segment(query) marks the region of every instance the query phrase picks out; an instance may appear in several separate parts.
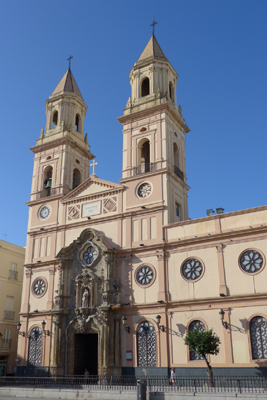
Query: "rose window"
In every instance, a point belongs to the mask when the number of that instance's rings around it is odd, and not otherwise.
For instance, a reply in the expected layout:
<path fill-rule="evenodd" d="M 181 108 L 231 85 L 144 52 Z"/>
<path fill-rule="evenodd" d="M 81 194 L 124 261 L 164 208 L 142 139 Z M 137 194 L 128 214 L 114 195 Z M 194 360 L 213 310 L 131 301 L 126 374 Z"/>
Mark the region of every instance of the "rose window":
<path fill-rule="evenodd" d="M 151 267 L 146 265 L 142 265 L 144 266 L 139 267 L 136 272 L 136 278 L 137 282 L 141 285 L 148 285 L 152 282 L 154 275 L 154 273 Z"/>
<path fill-rule="evenodd" d="M 148 183 L 144 183 L 140 185 L 137 192 L 139 197 L 143 198 L 147 198 L 151 193 L 152 189 L 151 185 Z"/>
<path fill-rule="evenodd" d="M 203 267 L 201 262 L 197 259 L 192 258 L 185 261 L 182 267 L 182 275 L 183 275 L 185 279 L 192 281 L 196 280 L 201 277 L 201 276 L 203 272 Z"/>
<path fill-rule="evenodd" d="M 261 254 L 257 251 L 253 250 L 248 250 L 244 252 L 243 252 L 240 258 L 240 265 L 243 271 L 247 272 L 248 273 L 256 273 L 260 271 L 263 265 L 263 258 Z"/>
<path fill-rule="evenodd" d="M 83 258 L 87 265 L 91 265 L 97 257 L 98 253 L 96 249 L 92 246 L 89 246 L 85 252 L 83 254 Z"/>
<path fill-rule="evenodd" d="M 38 278 L 34 280 L 32 287 L 33 292 L 36 296 L 40 296 L 45 293 L 46 287 L 46 283 L 43 278 Z"/>

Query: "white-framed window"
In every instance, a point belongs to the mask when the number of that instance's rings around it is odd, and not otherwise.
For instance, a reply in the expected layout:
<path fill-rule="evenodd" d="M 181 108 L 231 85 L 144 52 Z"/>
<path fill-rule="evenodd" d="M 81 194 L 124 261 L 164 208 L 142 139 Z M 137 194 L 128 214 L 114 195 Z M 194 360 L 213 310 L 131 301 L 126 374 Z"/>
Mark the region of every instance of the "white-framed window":
<path fill-rule="evenodd" d="M 14 320 L 14 297 L 8 296 L 6 298 L 6 304 L 4 312 L 4 319 L 7 320 Z"/>
<path fill-rule="evenodd" d="M 10 333 L 10 329 L 4 329 L 3 333 L 2 342 L 2 347 L 3 349 L 7 349 L 11 347 Z"/>
<path fill-rule="evenodd" d="M 12 262 L 11 261 L 11 265 L 9 273 L 9 278 L 13 279 L 17 279 L 17 264 Z"/>

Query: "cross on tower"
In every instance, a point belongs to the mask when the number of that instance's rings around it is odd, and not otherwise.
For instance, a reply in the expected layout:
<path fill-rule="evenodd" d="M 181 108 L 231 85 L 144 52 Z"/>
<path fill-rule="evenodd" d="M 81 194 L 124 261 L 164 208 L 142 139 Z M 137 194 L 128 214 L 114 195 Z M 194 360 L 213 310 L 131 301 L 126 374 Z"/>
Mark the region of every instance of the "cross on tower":
<path fill-rule="evenodd" d="M 70 54 L 70 57 L 66 60 L 69 61 L 69 70 L 70 68 L 71 63 L 71 59 L 73 59 L 73 58 Z"/>
<path fill-rule="evenodd" d="M 90 163 L 90 167 L 93 167 L 93 170 L 92 175 L 95 175 L 95 166 L 96 166 L 99 164 L 95 162 L 95 161 L 94 159 L 91 165 Z"/>
<path fill-rule="evenodd" d="M 154 21 L 153 22 L 150 26 L 154 27 L 152 29 L 152 36 L 154 36 L 155 25 L 159 22 L 155 22 L 155 18 L 154 16 Z"/>

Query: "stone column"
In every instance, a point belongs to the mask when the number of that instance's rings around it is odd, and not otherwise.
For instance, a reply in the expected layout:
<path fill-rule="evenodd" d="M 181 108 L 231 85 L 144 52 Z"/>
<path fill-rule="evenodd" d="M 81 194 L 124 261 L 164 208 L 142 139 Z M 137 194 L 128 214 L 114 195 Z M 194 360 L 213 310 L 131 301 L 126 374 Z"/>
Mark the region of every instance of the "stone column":
<path fill-rule="evenodd" d="M 165 259 L 166 255 L 163 249 L 157 254 L 158 266 L 158 301 L 167 301 L 169 297 L 169 296 L 166 289 L 166 272 Z"/>
<path fill-rule="evenodd" d="M 25 313 L 29 312 L 29 303 L 30 291 L 31 277 L 32 273 L 31 269 L 26 269 L 25 272 L 25 276 L 26 278 L 24 286 L 25 287 L 24 298 L 24 303 L 21 310 L 24 314 Z"/>
<path fill-rule="evenodd" d="M 219 279 L 219 295 L 223 297 L 229 295 L 227 286 L 226 285 L 225 270 L 224 266 L 223 249 L 226 247 L 222 244 L 220 244 L 216 246 L 217 252 L 218 265 Z"/>

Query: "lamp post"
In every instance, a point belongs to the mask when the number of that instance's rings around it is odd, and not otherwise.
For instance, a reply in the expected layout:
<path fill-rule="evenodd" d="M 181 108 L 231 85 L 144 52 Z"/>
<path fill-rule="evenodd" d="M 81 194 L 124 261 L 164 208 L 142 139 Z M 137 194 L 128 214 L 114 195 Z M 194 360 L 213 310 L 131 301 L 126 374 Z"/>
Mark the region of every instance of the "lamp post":
<path fill-rule="evenodd" d="M 229 328 L 229 324 L 225 321 L 224 322 L 224 318 L 225 312 L 221 309 L 219 312 L 220 317 L 222 324 L 223 325 L 225 329 L 228 329 Z"/>
<path fill-rule="evenodd" d="M 156 322 L 159 329 L 163 332 L 165 332 L 165 328 L 164 325 L 160 325 L 161 317 L 162 316 L 158 315 L 156 317 Z"/>
<path fill-rule="evenodd" d="M 18 335 L 20 335 L 24 337 L 26 336 L 26 332 L 23 331 L 23 332 L 20 331 L 21 327 L 21 323 L 19 321 L 17 324 L 17 329 Z"/>
<path fill-rule="evenodd" d="M 41 324 L 43 333 L 44 333 L 44 335 L 50 336 L 51 332 L 49 330 L 45 330 L 46 323 L 44 319 Z"/>
<path fill-rule="evenodd" d="M 126 326 L 127 319 L 126 316 L 123 316 L 122 319 L 122 323 L 124 327 L 124 331 L 125 330 L 128 332 L 126 333 L 130 333 L 130 327 L 128 326 Z"/>

